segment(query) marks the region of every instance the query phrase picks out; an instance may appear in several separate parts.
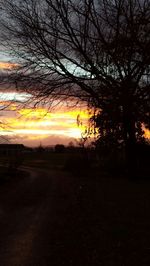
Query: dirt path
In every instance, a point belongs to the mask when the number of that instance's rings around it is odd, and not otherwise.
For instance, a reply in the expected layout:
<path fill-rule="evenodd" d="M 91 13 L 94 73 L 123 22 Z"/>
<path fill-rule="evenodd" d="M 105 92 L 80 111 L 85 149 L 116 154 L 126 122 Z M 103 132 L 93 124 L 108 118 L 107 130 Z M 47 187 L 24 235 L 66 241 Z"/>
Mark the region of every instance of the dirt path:
<path fill-rule="evenodd" d="M 26 171 L 30 172 L 30 176 L 20 176 L 0 187 L 0 266 L 59 266 L 63 265 L 68 266 L 95 266 L 99 265 L 106 266 L 143 266 L 150 265 L 150 222 L 149 205 L 150 207 L 149 185 L 141 184 L 129 184 L 125 181 L 112 181 L 110 180 L 87 183 L 83 177 L 80 181 L 70 176 L 65 172 L 53 170 L 47 171 L 30 168 L 26 168 Z"/>
<path fill-rule="evenodd" d="M 30 172 L 30 176 L 14 178 L 14 181 L 9 182 L 0 188 L 0 265 L 3 266 L 5 265 L 10 266 L 16 265 L 20 266 L 27 265 L 50 265 L 42 261 L 45 253 L 46 252 L 50 253 L 45 248 L 43 241 L 43 232 L 48 221 L 49 221 L 50 230 L 49 234 L 51 234 L 55 231 L 57 224 L 64 218 L 63 213 L 70 203 L 72 202 L 64 199 L 69 197 L 70 201 L 71 200 L 73 193 L 71 193 L 71 185 L 69 185 L 70 181 L 67 181 L 68 176 L 59 171 L 49 171 L 51 172 L 37 170 L 30 168 L 25 169 Z M 37 247 L 36 241 L 38 241 L 38 245 L 41 248 Z M 68 185 L 65 187 L 65 182 Z M 52 238 L 48 236 L 46 238 Z"/>

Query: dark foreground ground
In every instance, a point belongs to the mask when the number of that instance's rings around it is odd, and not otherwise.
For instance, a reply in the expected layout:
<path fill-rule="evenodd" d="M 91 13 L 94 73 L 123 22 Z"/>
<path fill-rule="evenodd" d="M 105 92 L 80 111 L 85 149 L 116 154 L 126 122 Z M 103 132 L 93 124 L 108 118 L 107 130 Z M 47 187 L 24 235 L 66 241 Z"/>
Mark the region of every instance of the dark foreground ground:
<path fill-rule="evenodd" d="M 150 183 L 147 181 L 132 182 L 124 179 L 113 179 L 104 177 L 102 174 L 95 178 L 95 173 L 91 174 L 91 178 L 87 178 L 84 174 L 75 177 L 68 173 L 60 170 L 39 170 L 32 168 L 25 168 L 30 175 L 28 175 L 22 173 L 10 180 L 0 185 L 0 266 L 59 266 L 64 265 L 69 266 L 73 265 L 78 266 L 93 266 L 97 265 L 108 266 L 114 265 L 115 266 L 138 266 L 150 265 Z"/>

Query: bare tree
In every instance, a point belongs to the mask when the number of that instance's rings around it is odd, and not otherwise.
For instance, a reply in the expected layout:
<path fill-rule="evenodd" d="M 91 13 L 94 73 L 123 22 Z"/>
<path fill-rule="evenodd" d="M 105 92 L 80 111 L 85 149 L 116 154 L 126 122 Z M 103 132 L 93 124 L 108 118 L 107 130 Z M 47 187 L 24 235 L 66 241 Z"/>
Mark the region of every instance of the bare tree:
<path fill-rule="evenodd" d="M 100 133 L 103 134 L 111 128 L 121 132 L 121 137 L 127 146 L 130 154 L 132 149 L 137 140 L 143 123 L 150 126 L 150 55 L 149 51 L 150 45 L 150 4 L 149 0 L 60 0 L 26 0 L 22 1 L 16 0 L 1 0 L 2 13 L 1 30 L 2 28 L 1 36 L 4 45 L 9 48 L 18 65 L 17 71 L 12 76 L 12 80 L 16 82 L 18 89 L 25 89 L 41 99 L 52 100 L 77 98 L 100 110 L 99 119 L 103 119 L 103 131 Z"/>

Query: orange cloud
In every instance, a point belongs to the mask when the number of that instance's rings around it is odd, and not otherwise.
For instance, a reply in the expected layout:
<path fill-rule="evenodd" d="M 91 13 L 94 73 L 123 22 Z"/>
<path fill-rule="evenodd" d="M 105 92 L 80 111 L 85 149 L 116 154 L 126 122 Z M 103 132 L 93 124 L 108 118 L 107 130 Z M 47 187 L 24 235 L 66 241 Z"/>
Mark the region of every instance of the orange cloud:
<path fill-rule="evenodd" d="M 44 117 L 51 118 L 62 118 L 62 117 L 66 119 L 68 118 L 70 119 L 71 117 L 76 119 L 79 113 L 82 119 L 87 119 L 89 116 L 87 111 L 83 110 L 75 110 L 71 111 L 63 110 L 63 109 L 59 111 L 57 110 L 53 112 L 51 112 L 44 108 L 38 108 L 34 109 L 30 108 L 25 108 L 18 110 L 18 113 L 22 115 L 27 118 L 32 118 L 43 119 Z"/>
<path fill-rule="evenodd" d="M 10 70 L 14 69 L 18 67 L 18 64 L 11 63 L 7 62 L 0 62 L 0 69 L 6 70 Z"/>

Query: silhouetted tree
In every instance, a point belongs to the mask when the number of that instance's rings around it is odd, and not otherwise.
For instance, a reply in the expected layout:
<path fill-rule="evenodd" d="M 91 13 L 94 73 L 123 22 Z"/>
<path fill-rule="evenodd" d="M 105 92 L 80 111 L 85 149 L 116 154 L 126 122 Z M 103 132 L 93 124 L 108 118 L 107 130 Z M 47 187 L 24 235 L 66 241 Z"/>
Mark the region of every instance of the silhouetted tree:
<path fill-rule="evenodd" d="M 62 144 L 56 144 L 55 147 L 55 152 L 60 153 L 64 153 L 65 149 L 65 146 Z"/>
<path fill-rule="evenodd" d="M 96 120 L 97 125 L 100 127 L 100 135 L 115 135 L 117 140 L 121 139 L 125 143 L 127 154 L 129 159 L 134 158 L 134 147 L 141 134 L 142 122 L 150 127 L 150 87 L 149 83 L 150 77 L 150 4 L 150 0 L 47 0 L 26 0 L 22 1 L 16 0 L 1 0 L 2 4 L 2 18 L 3 22 L 1 26 L 4 45 L 8 45 L 11 50 L 11 54 L 15 57 L 18 64 L 18 68 L 17 72 L 12 74 L 12 80 L 9 76 L 9 81 L 16 80 L 18 89 L 23 88 L 34 95 L 51 103 L 51 99 L 72 99 L 76 98 L 82 101 L 86 101 L 91 106 L 100 110 Z"/>

